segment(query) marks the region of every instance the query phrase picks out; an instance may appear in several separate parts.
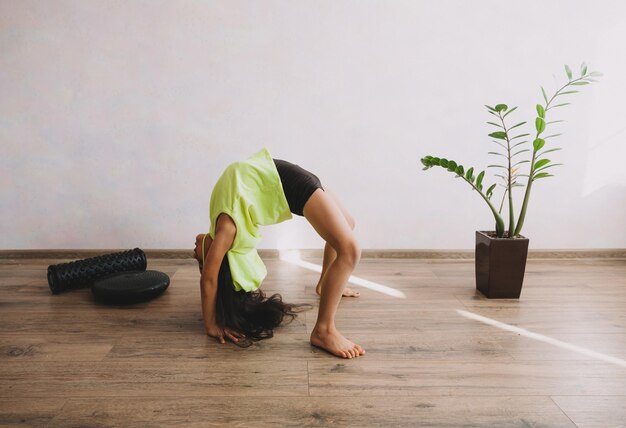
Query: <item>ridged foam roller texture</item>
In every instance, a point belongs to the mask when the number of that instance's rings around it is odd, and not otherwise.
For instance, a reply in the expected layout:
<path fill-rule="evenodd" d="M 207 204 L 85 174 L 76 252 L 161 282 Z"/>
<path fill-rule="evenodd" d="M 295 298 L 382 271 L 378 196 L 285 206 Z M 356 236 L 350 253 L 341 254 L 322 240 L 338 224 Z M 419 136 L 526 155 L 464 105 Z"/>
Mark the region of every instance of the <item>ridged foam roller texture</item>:
<path fill-rule="evenodd" d="M 110 274 L 129 271 L 146 270 L 147 264 L 147 259 L 145 254 L 139 247 L 131 250 L 103 255 L 62 264 L 52 265 L 48 266 L 48 279 L 49 287 L 54 295 L 67 290 L 91 286 L 94 281 Z"/>

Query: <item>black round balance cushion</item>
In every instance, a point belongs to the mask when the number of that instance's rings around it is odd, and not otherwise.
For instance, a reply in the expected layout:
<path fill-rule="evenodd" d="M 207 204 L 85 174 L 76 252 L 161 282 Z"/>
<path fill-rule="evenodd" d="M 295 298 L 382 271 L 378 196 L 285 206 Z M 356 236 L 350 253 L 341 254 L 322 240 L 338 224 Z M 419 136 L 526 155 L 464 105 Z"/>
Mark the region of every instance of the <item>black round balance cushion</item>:
<path fill-rule="evenodd" d="M 170 281 L 169 276 L 162 272 L 151 270 L 144 271 L 131 271 L 113 274 L 95 281 L 91 289 L 96 299 L 103 302 L 111 304 L 129 304 L 141 302 L 149 300 L 161 294 L 168 288 Z"/>

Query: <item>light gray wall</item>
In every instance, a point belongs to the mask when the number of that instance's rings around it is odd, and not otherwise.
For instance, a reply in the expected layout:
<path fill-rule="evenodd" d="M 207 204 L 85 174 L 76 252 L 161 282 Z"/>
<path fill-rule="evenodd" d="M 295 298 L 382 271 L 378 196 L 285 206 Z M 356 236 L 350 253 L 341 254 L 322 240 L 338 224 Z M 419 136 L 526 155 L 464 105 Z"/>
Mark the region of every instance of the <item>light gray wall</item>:
<path fill-rule="evenodd" d="M 473 191 L 441 169 L 422 172 L 418 158 L 430 154 L 462 161 L 467 166 L 485 167 L 493 160 L 484 104 L 519 105 L 518 120 L 534 120 L 534 105 L 541 100 L 540 83 L 550 91 L 565 78 L 562 65 L 568 62 L 577 73 L 581 60 L 605 74 L 600 83 L 588 86 L 562 112 L 565 134 L 553 143 L 566 149 L 552 158 L 566 165 L 556 171 L 556 177 L 535 183 L 524 234 L 531 238 L 531 248 L 626 248 L 626 190 L 624 101 L 626 93 L 626 3 L 622 1 L 375 1 L 50 1 L 0 0 L 0 223 L 1 249 L 84 248 L 191 248 L 195 233 L 209 229 L 208 204 L 212 187 L 225 166 L 266 146 L 274 157 L 290 160 L 316 173 L 341 199 L 357 220 L 356 232 L 363 248 L 471 249 L 476 229 L 493 229 L 489 210 Z M 301 219 L 265 228 L 262 248 L 317 248 L 323 244 L 305 220 Z"/>

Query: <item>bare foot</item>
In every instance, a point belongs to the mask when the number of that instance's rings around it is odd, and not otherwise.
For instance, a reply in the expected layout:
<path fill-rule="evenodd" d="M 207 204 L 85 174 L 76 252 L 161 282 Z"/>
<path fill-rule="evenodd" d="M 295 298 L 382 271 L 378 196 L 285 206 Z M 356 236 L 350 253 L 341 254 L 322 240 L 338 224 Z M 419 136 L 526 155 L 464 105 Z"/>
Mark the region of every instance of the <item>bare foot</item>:
<path fill-rule="evenodd" d="M 365 354 L 365 350 L 360 346 L 347 339 L 340 333 L 336 330 L 332 330 L 328 333 L 324 333 L 314 328 L 310 338 L 311 344 L 315 346 L 323 349 L 337 356 L 344 358 L 354 358 Z"/>
<path fill-rule="evenodd" d="M 348 287 L 345 287 L 343 291 L 342 296 L 349 297 L 358 297 L 360 296 L 360 292 L 352 289 Z M 316 293 L 321 296 L 321 286 L 318 284 L 316 287 Z"/>

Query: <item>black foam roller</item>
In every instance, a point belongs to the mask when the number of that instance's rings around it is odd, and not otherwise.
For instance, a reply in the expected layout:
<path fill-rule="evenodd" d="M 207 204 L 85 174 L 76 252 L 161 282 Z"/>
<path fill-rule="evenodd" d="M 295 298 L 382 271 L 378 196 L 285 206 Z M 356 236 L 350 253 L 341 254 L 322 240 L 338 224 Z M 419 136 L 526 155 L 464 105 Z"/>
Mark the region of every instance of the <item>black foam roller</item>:
<path fill-rule="evenodd" d="M 88 287 L 92 285 L 95 280 L 99 279 L 111 274 L 129 271 L 142 271 L 146 270 L 147 264 L 147 259 L 145 254 L 139 247 L 132 250 L 102 255 L 95 257 L 49 266 L 47 275 L 49 287 L 53 294 L 57 294 L 67 290 Z"/>

